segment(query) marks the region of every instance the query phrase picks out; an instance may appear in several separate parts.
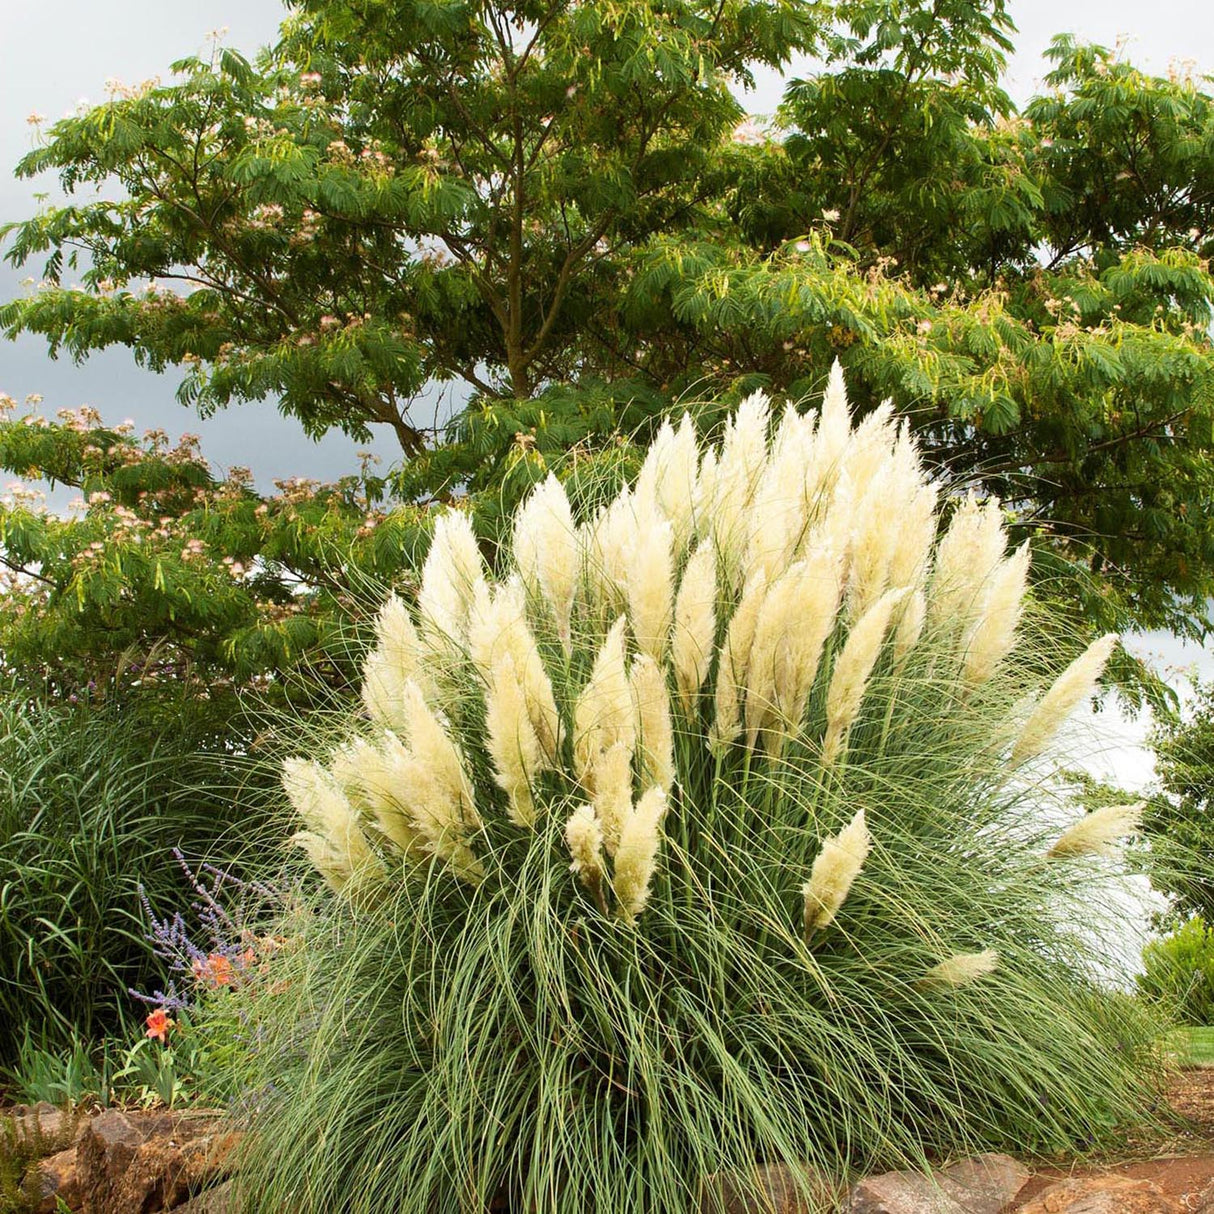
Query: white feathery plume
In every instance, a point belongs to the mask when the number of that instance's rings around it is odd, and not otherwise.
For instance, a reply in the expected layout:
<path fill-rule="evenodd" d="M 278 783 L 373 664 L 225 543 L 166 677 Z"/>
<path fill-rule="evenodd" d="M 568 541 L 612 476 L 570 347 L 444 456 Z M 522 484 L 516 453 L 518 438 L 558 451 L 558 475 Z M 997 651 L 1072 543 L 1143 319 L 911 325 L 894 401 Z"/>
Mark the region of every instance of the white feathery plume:
<path fill-rule="evenodd" d="M 829 765 L 838 755 L 859 712 L 868 681 L 881 651 L 893 611 L 908 593 L 905 589 L 887 592 L 854 624 L 836 661 L 828 688 L 826 705 L 827 727 L 823 745 L 823 762 Z"/>
<path fill-rule="evenodd" d="M 571 857 L 571 870 L 597 895 L 600 889 L 604 870 L 603 841 L 602 827 L 591 805 L 581 804 L 574 809 L 566 823 L 565 838 Z"/>
<path fill-rule="evenodd" d="M 742 731 L 742 712 L 755 630 L 768 588 L 766 577 L 759 573 L 744 587 L 741 597 L 727 627 L 719 658 L 714 709 L 715 718 L 711 733 L 712 746 L 717 747 L 733 742 Z"/>
<path fill-rule="evenodd" d="M 486 570 L 469 518 L 464 512 L 449 510 L 436 517 L 433 539 L 424 564 L 418 602 L 423 627 L 430 640 L 447 648 L 462 647 L 469 609 L 476 584 L 484 578 Z"/>
<path fill-rule="evenodd" d="M 857 500 L 863 498 L 876 475 L 891 459 L 897 437 L 891 402 L 886 401 L 868 414 L 852 432 L 844 453 L 843 471 L 851 483 Z"/>
<path fill-rule="evenodd" d="M 1004 553 L 1006 545 L 1000 502 L 992 498 L 981 504 L 971 495 L 959 507 L 936 551 L 936 565 L 931 583 L 929 599 L 929 616 L 934 626 L 961 637 L 979 611 L 988 581 Z"/>
<path fill-rule="evenodd" d="M 893 645 L 893 658 L 895 665 L 900 667 L 919 640 L 925 623 L 927 608 L 926 597 L 922 589 L 914 589 L 904 600 L 894 632 Z"/>
<path fill-rule="evenodd" d="M 289 800 L 307 829 L 293 835 L 292 842 L 304 849 L 327 882 L 338 892 L 356 877 L 372 871 L 377 862 L 361 826 L 358 814 L 332 775 L 317 763 L 292 757 L 283 763 L 282 784 Z"/>
<path fill-rule="evenodd" d="M 720 562 L 719 575 L 733 589 L 741 580 L 744 551 L 750 532 L 749 508 L 767 462 L 767 431 L 770 414 L 767 399 L 760 391 L 745 399 L 727 425 L 715 470 L 711 511 L 711 524 Z"/>
<path fill-rule="evenodd" d="M 475 882 L 483 878 L 484 870 L 468 844 L 465 808 L 451 795 L 450 776 L 443 773 L 442 766 L 425 761 L 394 734 L 387 733 L 360 773 L 362 789 L 381 832 L 402 851 L 413 854 L 423 850 L 448 863 L 459 878 Z"/>
<path fill-rule="evenodd" d="M 1031 554 L 1027 540 L 1013 555 L 1000 562 L 991 578 L 981 613 L 971 628 L 964 647 L 963 666 L 963 680 L 970 687 L 976 687 L 987 681 L 1013 646 L 1023 607 Z"/>
<path fill-rule="evenodd" d="M 817 674 L 823 647 L 835 624 L 841 592 L 839 561 L 833 552 L 821 548 L 810 558 L 798 561 L 770 587 L 759 612 L 746 679 L 745 720 L 748 744 L 753 746 L 761 730 L 769 729 L 768 745 L 777 749 L 787 731 L 796 731 L 801 721 Z"/>
<path fill-rule="evenodd" d="M 404 855 L 415 855 L 422 849 L 424 840 L 415 825 L 406 800 L 401 797 L 400 760 L 408 757 L 408 751 L 394 734 L 388 732 L 378 748 L 362 738 L 356 738 L 337 749 L 330 763 L 330 770 L 354 806 L 370 816 L 385 839 Z"/>
<path fill-rule="evenodd" d="M 637 544 L 638 522 L 632 492 L 626 489 L 599 511 L 590 527 L 585 546 L 585 571 L 592 609 L 597 613 L 615 613 L 625 604 L 629 570 Z"/>
<path fill-rule="evenodd" d="M 499 661 L 505 657 L 513 664 L 515 675 L 524 694 L 531 725 L 550 764 L 556 761 L 563 731 L 552 685 L 540 655 L 537 643 L 526 618 L 525 595 L 520 581 L 512 576 L 492 591 L 483 580 L 476 588 L 469 613 L 468 636 L 468 653 L 483 680 L 488 684 Z"/>
<path fill-rule="evenodd" d="M 679 558 L 685 552 L 694 530 L 694 508 L 699 455 L 696 433 L 690 416 L 684 413 L 678 428 L 664 449 L 660 465 L 655 471 L 656 479 L 654 495 L 661 511 L 672 527 L 675 555 Z"/>
<path fill-rule="evenodd" d="M 807 941 L 816 931 L 826 928 L 835 918 L 846 899 L 871 850 L 871 837 L 867 828 L 865 812 L 862 807 L 840 832 L 825 839 L 811 869 L 810 879 L 803 885 L 803 929 Z"/>
<path fill-rule="evenodd" d="M 461 754 L 443 724 L 427 703 L 417 683 L 409 680 L 405 688 L 405 698 L 407 725 L 407 742 L 413 755 L 431 774 L 435 783 L 437 799 L 433 812 L 445 818 L 452 828 L 463 833 L 481 830 L 483 824 L 474 802 L 470 783 L 465 772 Z"/>
<path fill-rule="evenodd" d="M 743 571 L 744 580 L 761 570 L 771 581 L 786 570 L 806 532 L 810 504 L 807 500 L 806 473 L 812 458 L 814 417 L 799 415 L 792 406 L 787 405 L 778 428 L 768 464 L 755 492 L 749 515 L 749 535 Z"/>
<path fill-rule="evenodd" d="M 367 712 L 372 720 L 389 730 L 400 726 L 400 709 L 404 682 L 409 678 L 418 678 L 421 674 L 421 654 L 418 636 L 405 604 L 396 594 L 391 594 L 378 614 L 375 626 L 376 644 L 364 661 L 361 695 Z"/>
<path fill-rule="evenodd" d="M 1106 855 L 1115 853 L 1115 844 L 1123 838 L 1140 830 L 1145 803 L 1100 807 L 1088 813 L 1065 831 L 1047 852 L 1049 858 L 1071 858 L 1091 854 Z"/>
<path fill-rule="evenodd" d="M 509 796 L 509 817 L 515 825 L 526 828 L 535 824 L 536 811 L 531 787 L 538 772 L 548 765 L 527 710 L 526 696 L 510 659 L 502 656 L 494 666 L 485 695 L 487 748 L 495 769 L 495 781 Z"/>
<path fill-rule="evenodd" d="M 624 744 L 630 760 L 635 746 L 635 728 L 633 707 L 624 652 L 625 621 L 622 616 L 612 626 L 597 655 L 587 683 L 577 698 L 574 709 L 574 758 L 578 777 L 589 791 L 594 791 L 596 756 L 617 744 Z"/>
<path fill-rule="evenodd" d="M 661 839 L 661 823 L 667 808 L 666 793 L 655 785 L 642 795 L 625 820 L 614 856 L 612 885 L 622 913 L 628 922 L 633 922 L 643 910 L 649 898 Z"/>
<path fill-rule="evenodd" d="M 630 684 L 636 712 L 637 755 L 639 762 L 640 788 L 645 789 L 654 784 L 669 792 L 673 785 L 675 776 L 672 727 L 669 696 L 664 669 L 647 653 L 634 657 L 630 674 Z"/>
<path fill-rule="evenodd" d="M 581 567 L 580 540 L 566 493 L 560 481 L 552 473 L 532 492 L 518 512 L 514 525 L 513 550 L 516 562 L 526 586 L 543 597 L 551 611 L 556 624 L 558 638 L 568 653 L 571 643 L 571 615 Z"/>
<path fill-rule="evenodd" d="M 633 793 L 632 768 L 632 747 L 619 740 L 595 754 L 589 783 L 593 786 L 592 805 L 601 826 L 604 847 L 609 855 L 614 853 L 618 845 L 623 825 L 630 811 Z"/>
<path fill-rule="evenodd" d="M 820 410 L 813 455 L 814 465 L 811 471 L 811 483 L 824 489 L 829 489 L 840 474 L 851 431 L 850 412 L 841 363 L 836 359 L 832 365 Z"/>
<path fill-rule="evenodd" d="M 664 661 L 669 644 L 674 598 L 674 575 L 671 525 L 655 512 L 640 522 L 634 550 L 630 555 L 626 586 L 630 623 L 639 648 L 659 662 Z"/>
<path fill-rule="evenodd" d="M 917 984 L 922 988 L 940 987 L 944 986 L 957 987 L 967 984 L 992 973 L 998 968 L 999 956 L 996 950 L 989 949 L 978 952 L 958 953 L 940 962 L 928 970 Z"/>
<path fill-rule="evenodd" d="M 1118 640 L 1117 634 L 1109 633 L 1095 640 L 1062 672 L 1040 700 L 1030 715 L 1013 747 L 1010 762 L 1015 766 L 1039 754 L 1049 743 L 1058 729 L 1079 703 L 1092 695 L 1098 680 Z"/>
<path fill-rule="evenodd" d="M 678 698 L 685 713 L 692 712 L 697 697 L 709 673 L 716 633 L 716 555 L 710 542 L 701 541 L 687 561 L 675 601 L 671 658 L 674 669 Z"/>

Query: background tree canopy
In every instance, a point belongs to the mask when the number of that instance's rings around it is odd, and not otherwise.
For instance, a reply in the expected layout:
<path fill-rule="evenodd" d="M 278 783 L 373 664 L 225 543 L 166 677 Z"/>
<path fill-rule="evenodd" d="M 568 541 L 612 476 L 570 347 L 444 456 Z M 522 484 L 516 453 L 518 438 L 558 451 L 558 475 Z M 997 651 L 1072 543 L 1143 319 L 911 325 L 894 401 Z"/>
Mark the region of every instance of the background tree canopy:
<path fill-rule="evenodd" d="M 998 492 L 1035 545 L 1038 586 L 1099 628 L 1162 627 L 1201 636 L 1214 580 L 1210 450 L 1214 363 L 1210 339 L 1214 194 L 1214 115 L 1206 79 L 1146 76 L 1107 49 L 1055 40 L 1047 92 L 1017 113 L 999 83 L 1013 28 L 1001 0 L 811 4 L 796 0 L 598 4 L 310 0 L 283 25 L 281 42 L 251 63 L 231 50 L 179 63 L 174 84 L 115 92 L 107 103 L 55 124 L 19 172 L 56 171 L 72 200 L 6 229 L 9 260 L 42 268 L 41 288 L 0 308 L 5 333 L 35 332 L 75 358 L 120 343 L 151 367 L 183 366 L 182 398 L 204 411 L 272 395 L 312 433 L 392 426 L 406 458 L 377 490 L 408 504 L 468 493 L 487 540 L 520 493 L 550 466 L 563 475 L 588 462 L 622 476 L 662 413 L 716 393 L 726 402 L 757 386 L 798 398 L 820 389 L 836 356 L 861 411 L 890 397 L 951 483 Z M 816 75 L 789 84 L 777 124 L 747 122 L 729 87 L 806 49 L 822 62 Z M 409 401 L 430 378 L 468 382 L 475 395 L 440 443 L 409 418 Z M 20 472 L 49 470 L 8 432 L 3 463 Z M 27 546 L 16 563 L 33 570 L 45 559 Z"/>

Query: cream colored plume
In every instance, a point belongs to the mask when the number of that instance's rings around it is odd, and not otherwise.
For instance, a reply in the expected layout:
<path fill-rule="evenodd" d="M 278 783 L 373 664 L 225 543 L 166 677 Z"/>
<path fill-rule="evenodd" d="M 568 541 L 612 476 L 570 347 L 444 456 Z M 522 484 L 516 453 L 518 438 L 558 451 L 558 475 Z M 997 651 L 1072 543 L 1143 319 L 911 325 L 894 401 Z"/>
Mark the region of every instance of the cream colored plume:
<path fill-rule="evenodd" d="M 415 856 L 423 850 L 425 840 L 416 827 L 406 799 L 402 797 L 401 761 L 408 758 L 408 751 L 394 734 L 388 733 L 378 747 L 359 737 L 338 748 L 330 763 L 330 770 L 354 806 L 370 817 L 384 838 L 404 855 Z"/>
<path fill-rule="evenodd" d="M 829 490 L 842 470 L 844 457 L 849 442 L 851 430 L 850 412 L 841 363 L 836 359 L 831 368 L 820 411 L 815 439 L 813 483 L 822 489 Z"/>
<path fill-rule="evenodd" d="M 829 765 L 834 761 L 846 743 L 847 736 L 858 715 L 867 685 L 882 648 L 893 611 L 907 595 L 905 589 L 886 592 L 853 626 L 835 664 L 828 689 L 826 702 L 827 728 L 823 745 L 823 762 Z"/>
<path fill-rule="evenodd" d="M 1109 633 L 1097 639 L 1061 673 L 1039 702 L 1029 717 L 1012 749 L 1011 762 L 1014 766 L 1038 755 L 1049 743 L 1058 729 L 1080 703 L 1092 695 L 1101 674 L 1118 640 L 1117 635 Z"/>
<path fill-rule="evenodd" d="M 784 734 L 798 728 L 815 681 L 825 641 L 834 627 L 841 593 L 839 562 L 833 551 L 821 549 L 810 558 L 798 561 L 768 589 L 757 619 L 746 680 L 745 721 L 748 744 L 753 746 L 761 730 L 769 730 L 768 745 L 776 748 Z"/>
<path fill-rule="evenodd" d="M 371 755 L 361 754 L 357 757 L 368 760 L 358 776 L 363 796 L 382 834 L 407 854 L 429 853 L 449 864 L 458 877 L 475 882 L 485 874 L 469 843 L 469 832 L 480 825 L 479 815 L 464 803 L 464 789 L 453 794 L 450 754 L 442 739 L 425 739 L 430 730 L 422 723 L 416 732 L 426 743 L 421 753 L 415 752 L 393 734 L 386 734 Z M 437 761 L 426 758 L 438 751 Z"/>
<path fill-rule="evenodd" d="M 959 637 L 964 634 L 980 610 L 989 579 L 1003 556 L 1006 545 L 1000 502 L 992 498 L 981 504 L 971 495 L 958 508 L 945 535 L 937 546 L 936 563 L 929 594 L 929 618 L 936 627 Z"/>
<path fill-rule="evenodd" d="M 749 514 L 749 536 L 743 570 L 746 579 L 761 571 L 772 581 L 786 570 L 805 535 L 809 516 L 806 475 L 812 459 L 813 416 L 802 417 L 789 405 L 785 410 L 772 446 L 771 457 L 755 492 Z"/>
<path fill-rule="evenodd" d="M 551 611 L 560 641 L 568 653 L 571 643 L 571 617 L 581 566 L 581 552 L 579 536 L 565 490 L 554 475 L 550 474 L 545 481 L 532 492 L 516 515 L 513 540 L 514 557 L 526 586 L 541 595 Z"/>
<path fill-rule="evenodd" d="M 587 683 L 577 698 L 574 709 L 574 758 L 578 777 L 590 792 L 594 787 L 593 772 L 597 755 L 618 744 L 624 746 L 630 758 L 635 746 L 635 728 L 633 704 L 624 653 L 625 621 L 621 616 L 611 628 L 597 655 Z"/>
<path fill-rule="evenodd" d="M 571 857 L 571 869 L 592 891 L 597 891 L 601 884 L 604 868 L 602 828 L 591 805 L 583 804 L 575 808 L 566 823 L 565 838 Z"/>
<path fill-rule="evenodd" d="M 661 823 L 667 808 L 667 796 L 660 787 L 654 786 L 644 793 L 626 818 L 614 856 L 612 884 L 623 918 L 632 923 L 644 909 L 649 899 L 661 838 Z"/>
<path fill-rule="evenodd" d="M 715 641 L 717 584 L 715 552 L 710 542 L 701 541 L 687 561 L 675 602 L 671 656 L 679 701 L 685 713 L 693 712 L 696 698 L 709 674 Z"/>
<path fill-rule="evenodd" d="M 359 816 L 332 775 L 317 763 L 292 757 L 283 763 L 282 784 L 289 800 L 307 829 L 294 835 L 291 841 L 307 852 L 314 865 L 329 884 L 339 892 L 355 878 L 373 871 L 377 862 L 359 822 Z"/>
<path fill-rule="evenodd" d="M 638 647 L 659 662 L 664 662 L 669 645 L 674 601 L 674 557 L 671 525 L 655 513 L 639 523 L 635 545 L 628 562 L 626 589 L 630 622 Z"/>
<path fill-rule="evenodd" d="M 925 593 L 917 588 L 904 599 L 894 632 L 893 645 L 893 657 L 896 667 L 901 666 L 921 637 L 925 622 L 927 609 Z"/>
<path fill-rule="evenodd" d="M 949 986 L 960 987 L 992 973 L 998 968 L 999 957 L 997 951 L 988 949 L 980 952 L 958 953 L 942 961 L 927 971 L 917 985 L 924 988 Z"/>
<path fill-rule="evenodd" d="M 592 789 L 592 805 L 601 826 L 604 847 L 609 855 L 614 854 L 619 842 L 623 826 L 631 809 L 633 797 L 632 748 L 623 742 L 617 742 L 595 753 L 589 778 L 585 781 Z"/>
<path fill-rule="evenodd" d="M 871 839 L 866 822 L 865 811 L 861 808 L 839 833 L 824 840 L 820 851 L 813 864 L 809 881 L 803 887 L 803 928 L 807 941 L 816 931 L 826 928 L 835 918 L 845 901 L 871 850 Z"/>
<path fill-rule="evenodd" d="M 641 468 L 635 490 L 637 500 L 651 504 L 671 525 L 675 558 L 679 558 L 686 549 L 694 529 L 694 507 L 699 455 L 695 431 L 690 417 L 685 412 L 676 432 L 667 420 L 663 422 Z"/>
<path fill-rule="evenodd" d="M 591 609 L 599 615 L 613 616 L 626 604 L 629 572 L 637 545 L 639 526 L 632 491 L 625 490 L 598 512 L 586 536 L 585 575 Z"/>
<path fill-rule="evenodd" d="M 979 617 L 972 627 L 965 643 L 963 661 L 963 680 L 969 687 L 976 687 L 987 681 L 1012 648 L 1022 612 L 1031 555 L 1027 540 L 1013 555 L 1000 562 L 993 573 Z"/>
<path fill-rule="evenodd" d="M 714 708 L 715 717 L 710 740 L 715 748 L 735 741 L 742 731 L 742 711 L 756 626 L 767 593 L 768 585 L 765 575 L 757 574 L 744 588 L 740 599 L 727 628 L 719 659 Z"/>
<path fill-rule="evenodd" d="M 536 811 L 531 786 L 537 774 L 547 765 L 544 753 L 529 716 L 524 690 L 518 679 L 513 662 L 504 655 L 494 665 L 485 695 L 487 747 L 495 768 L 494 781 L 509 795 L 509 818 L 516 826 L 529 827 L 535 823 Z"/>
<path fill-rule="evenodd" d="M 755 393 L 743 401 L 727 425 L 712 479 L 711 530 L 719 557 L 719 576 L 733 589 L 742 581 L 745 547 L 751 531 L 750 506 L 767 462 L 767 432 L 770 414 L 767 398 L 761 393 Z"/>
<path fill-rule="evenodd" d="M 481 830 L 483 824 L 474 802 L 470 783 L 465 772 L 461 755 L 443 723 L 427 704 L 419 686 L 410 680 L 405 689 L 408 746 L 416 758 L 431 774 L 442 805 L 434 810 L 442 813 L 452 826 L 468 832 Z"/>
<path fill-rule="evenodd" d="M 484 581 L 477 584 L 469 612 L 468 641 L 469 656 L 486 684 L 490 682 L 495 667 L 504 657 L 510 661 L 525 698 L 531 725 L 549 763 L 556 763 L 563 730 L 551 682 L 544 666 L 537 643 L 526 618 L 525 595 L 520 581 L 512 577 L 492 591 Z"/>
<path fill-rule="evenodd" d="M 644 789 L 656 784 L 669 793 L 675 779 L 673 737 L 669 697 L 664 669 L 647 654 L 641 654 L 634 658 L 629 677 L 636 715 L 637 752 L 639 761 L 640 787 Z"/>
<path fill-rule="evenodd" d="M 433 539 L 424 564 L 418 602 L 423 628 L 432 642 L 459 649 L 464 643 L 468 612 L 476 585 L 484 578 L 486 571 L 468 516 L 460 511 L 448 510 L 436 518 Z"/>
<path fill-rule="evenodd" d="M 1064 832 L 1046 854 L 1051 858 L 1070 858 L 1093 854 L 1104 855 L 1116 853 L 1115 845 L 1123 838 L 1140 830 L 1145 803 L 1101 807 L 1088 813 Z"/>
<path fill-rule="evenodd" d="M 387 729 L 400 729 L 400 716 L 404 682 L 410 678 L 419 678 L 421 662 L 420 642 L 406 606 L 397 595 L 392 594 L 381 608 L 375 624 L 376 646 L 364 659 L 361 695 L 367 712 L 372 720 Z"/>

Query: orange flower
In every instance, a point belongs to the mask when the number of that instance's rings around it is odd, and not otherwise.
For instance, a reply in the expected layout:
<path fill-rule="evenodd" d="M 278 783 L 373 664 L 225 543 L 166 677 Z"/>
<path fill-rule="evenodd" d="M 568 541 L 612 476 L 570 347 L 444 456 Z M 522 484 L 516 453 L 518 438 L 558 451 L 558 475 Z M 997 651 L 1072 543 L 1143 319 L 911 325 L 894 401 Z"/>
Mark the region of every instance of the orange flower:
<path fill-rule="evenodd" d="M 162 1043 L 166 1042 L 167 1032 L 176 1024 L 168 1016 L 166 1011 L 162 1008 L 157 1008 L 146 1016 L 146 1037 L 150 1038 L 159 1039 Z"/>
<path fill-rule="evenodd" d="M 195 980 L 214 988 L 234 985 L 234 973 L 231 959 L 224 954 L 212 953 L 205 960 L 195 959 L 192 964 Z"/>

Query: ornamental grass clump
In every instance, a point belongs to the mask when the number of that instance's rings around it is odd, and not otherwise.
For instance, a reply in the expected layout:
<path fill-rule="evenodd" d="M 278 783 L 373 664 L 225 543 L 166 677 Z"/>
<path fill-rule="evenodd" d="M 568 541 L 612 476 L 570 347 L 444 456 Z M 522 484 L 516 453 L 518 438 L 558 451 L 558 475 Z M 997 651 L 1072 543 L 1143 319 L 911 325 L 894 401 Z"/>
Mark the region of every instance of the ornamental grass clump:
<path fill-rule="evenodd" d="M 1107 891 L 1115 841 L 1136 830 L 1136 810 L 1101 811 L 1060 830 L 1048 743 L 1064 717 L 1091 691 L 1113 643 L 1103 637 L 1070 665 L 1048 645 L 1049 620 L 1025 598 L 1028 549 L 1009 550 L 998 502 L 956 501 L 938 544 L 942 497 L 905 428 L 883 407 L 853 426 L 837 367 L 820 411 L 772 413 L 761 395 L 744 402 L 716 444 L 698 445 L 690 418 L 661 429 L 635 483 L 595 510 L 550 477 L 518 511 L 511 543 L 489 561 L 458 510 L 440 516 L 415 604 L 388 600 L 366 666 L 365 711 L 283 772 L 304 848 L 330 888 L 250 1015 L 264 1083 L 240 1181 L 253 1210 L 450 1212 L 480 1210 L 657 1214 L 720 1209 L 723 1174 L 745 1189 L 759 1164 L 790 1164 L 809 1204 L 822 1200 L 820 1179 L 987 1147 L 1056 1152 L 1100 1140 L 1143 1115 L 1154 1085 L 1153 1024 L 1105 988 L 1101 943 L 1086 930 Z"/>

